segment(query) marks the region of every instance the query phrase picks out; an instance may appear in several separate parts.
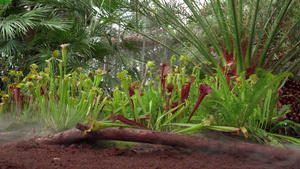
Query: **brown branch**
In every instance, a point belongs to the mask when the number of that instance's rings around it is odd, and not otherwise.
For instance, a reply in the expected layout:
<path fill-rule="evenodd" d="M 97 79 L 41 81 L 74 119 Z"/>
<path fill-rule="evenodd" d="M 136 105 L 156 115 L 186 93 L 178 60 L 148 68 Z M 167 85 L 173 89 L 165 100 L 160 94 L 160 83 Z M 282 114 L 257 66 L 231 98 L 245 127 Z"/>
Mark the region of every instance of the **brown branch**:
<path fill-rule="evenodd" d="M 200 150 L 203 152 L 239 153 L 238 154 L 243 156 L 247 156 L 255 154 L 256 158 L 270 159 L 274 160 L 283 160 L 287 159 L 300 160 L 300 153 L 294 150 L 283 148 L 273 147 L 264 145 L 254 144 L 242 142 L 225 142 L 221 140 L 216 140 L 208 138 L 202 138 L 183 134 L 163 132 L 154 131 L 129 128 L 112 127 L 112 128 L 99 129 L 86 134 L 84 134 L 84 130 L 90 129 L 90 126 L 79 123 L 76 126 L 77 129 L 72 129 L 50 136 L 43 138 L 37 138 L 33 140 L 39 143 L 50 144 L 61 144 L 72 143 L 81 141 L 86 140 L 99 140 L 103 139 L 110 140 L 116 140 L 138 142 L 146 143 L 159 144 L 185 148 L 196 150 Z"/>

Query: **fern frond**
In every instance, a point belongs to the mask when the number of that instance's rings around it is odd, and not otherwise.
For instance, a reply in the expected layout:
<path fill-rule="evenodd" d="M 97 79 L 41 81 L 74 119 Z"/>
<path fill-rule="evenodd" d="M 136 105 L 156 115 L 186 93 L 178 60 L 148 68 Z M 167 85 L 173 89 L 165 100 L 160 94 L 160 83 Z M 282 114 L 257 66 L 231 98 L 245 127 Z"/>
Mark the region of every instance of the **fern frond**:
<path fill-rule="evenodd" d="M 274 132 L 280 129 L 285 128 L 300 128 L 300 124 L 297 123 L 289 120 L 286 120 L 279 122 L 274 125 L 270 131 L 270 132 Z"/>
<path fill-rule="evenodd" d="M 277 76 L 271 77 L 273 76 L 270 72 L 266 72 L 268 73 L 263 74 L 263 76 L 259 78 L 259 79 L 256 83 L 253 88 L 254 88 L 249 97 L 248 107 L 243 121 L 245 122 L 245 119 L 249 119 L 247 118 L 255 111 L 253 111 L 259 103 L 265 96 L 266 93 L 268 89 L 276 90 L 277 92 L 277 88 L 282 80 L 288 76 L 292 75 L 292 74 L 288 72 L 284 72 L 276 75 Z"/>

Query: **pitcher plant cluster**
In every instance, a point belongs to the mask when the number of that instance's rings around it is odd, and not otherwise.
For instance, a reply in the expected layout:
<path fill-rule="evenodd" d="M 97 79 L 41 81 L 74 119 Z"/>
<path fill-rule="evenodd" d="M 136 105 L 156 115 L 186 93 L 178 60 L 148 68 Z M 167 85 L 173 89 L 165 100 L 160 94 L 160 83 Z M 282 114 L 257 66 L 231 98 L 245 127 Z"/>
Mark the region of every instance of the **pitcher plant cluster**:
<path fill-rule="evenodd" d="M 2 76 L 1 78 L 3 82 L 7 83 L 7 91 L 1 91 L 2 101 L 0 109 L 1 114 L 8 112 L 17 112 L 17 118 L 23 121 L 32 120 L 36 120 L 44 122 L 49 125 L 54 129 L 61 130 L 71 127 L 84 118 L 100 111 L 104 105 L 107 98 L 102 98 L 102 91 L 100 91 L 99 86 L 102 79 L 102 74 L 106 74 L 104 70 L 99 69 L 94 72 L 89 72 L 87 75 L 82 73 L 83 69 L 79 67 L 78 69 L 70 74 L 66 74 L 66 53 L 68 44 L 61 45 L 61 51 L 56 50 L 52 53 L 52 57 L 46 61 L 49 66 L 42 71 L 38 71 L 38 65 L 34 64 L 30 65 L 30 73 L 24 77 L 21 71 L 10 70 L 8 76 Z M 53 65 L 58 63 L 59 70 L 59 74 L 55 74 L 53 70 Z M 101 99 L 105 101 L 100 102 Z"/>
<path fill-rule="evenodd" d="M 46 60 L 48 67 L 40 71 L 35 63 L 30 66 L 30 73 L 25 76 L 19 71 L 11 70 L 8 76 L 1 76 L 2 81 L 6 83 L 8 87 L 6 91 L 1 91 L 1 101 L 0 114 L 14 113 L 19 120 L 24 121 L 35 120 L 43 123 L 58 131 L 73 127 L 78 122 L 86 121 L 92 123 L 91 128 L 87 132 L 98 129 L 117 126 L 121 127 L 133 127 L 150 130 L 165 131 L 189 134 L 199 132 L 199 130 L 214 130 L 239 134 L 261 142 L 282 146 L 281 140 L 286 140 L 300 145 L 299 139 L 282 135 L 274 134 L 280 128 L 300 125 L 287 120 L 282 121 L 281 117 L 290 110 L 288 105 L 278 110 L 277 103 L 280 96 L 277 92 L 282 80 L 292 73 L 286 72 L 275 74 L 259 68 L 256 73 L 246 78 L 245 72 L 235 78 L 227 79 L 225 71 L 215 67 L 214 75 L 200 78 L 201 68 L 197 65 L 190 69 L 188 65 L 189 59 L 183 55 L 179 58 L 183 66 L 178 66 L 174 64 L 176 60 L 175 56 L 171 57 L 170 63 L 163 62 L 159 71 L 153 73 L 154 62 L 147 62 L 146 67 L 148 80 L 140 83 L 136 81 L 125 71 L 116 74 L 122 85 L 114 87 L 112 95 L 103 92 L 99 85 L 102 80 L 102 75 L 107 73 L 100 69 L 86 73 L 80 67 L 70 74 L 66 74 L 66 56 L 68 44 L 63 44 L 60 51 L 54 51 L 50 59 Z M 54 73 L 53 64 L 58 64 L 59 74 Z"/>

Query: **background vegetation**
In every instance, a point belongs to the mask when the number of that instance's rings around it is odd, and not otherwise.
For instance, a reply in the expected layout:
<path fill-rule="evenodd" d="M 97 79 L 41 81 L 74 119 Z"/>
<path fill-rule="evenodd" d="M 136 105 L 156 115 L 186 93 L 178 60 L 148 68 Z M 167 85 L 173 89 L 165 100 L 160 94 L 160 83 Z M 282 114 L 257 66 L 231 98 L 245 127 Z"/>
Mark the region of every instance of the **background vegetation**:
<path fill-rule="evenodd" d="M 280 90 L 288 77 L 299 75 L 299 2 L 295 0 L 280 1 L 272 0 L 251 0 L 247 1 L 231 0 L 214 0 L 202 2 L 194 0 L 172 1 L 157 0 L 151 1 L 126 0 L 118 1 L 108 0 L 98 1 L 94 0 L 72 1 L 43 0 L 39 1 L 23 0 L 1 1 L 0 19 L 1 109 L 0 114 L 13 114 L 21 121 L 39 121 L 55 130 L 64 130 L 85 119 L 94 124 L 92 129 L 116 126 L 124 126 L 184 133 L 192 133 L 207 129 L 241 134 L 261 142 L 281 145 L 282 140 L 293 142 L 300 145 L 297 138 L 276 134 L 279 129 L 291 128 L 296 132 L 300 132 L 297 117 L 290 119 L 284 118 L 290 111 L 288 106 L 277 106 L 281 97 Z"/>

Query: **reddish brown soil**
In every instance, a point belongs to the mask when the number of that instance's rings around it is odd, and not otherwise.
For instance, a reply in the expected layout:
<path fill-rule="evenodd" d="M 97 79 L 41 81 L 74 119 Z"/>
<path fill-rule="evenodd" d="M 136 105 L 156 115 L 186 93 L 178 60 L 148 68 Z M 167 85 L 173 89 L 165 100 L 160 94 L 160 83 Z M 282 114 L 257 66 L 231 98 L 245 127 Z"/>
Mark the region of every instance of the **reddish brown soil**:
<path fill-rule="evenodd" d="M 299 161 L 290 159 L 288 160 L 268 160 L 268 157 L 259 157 L 254 155 L 251 157 L 247 157 L 240 155 L 237 153 L 221 153 L 215 154 L 209 153 L 195 152 L 188 150 L 183 150 L 165 146 L 146 144 L 139 144 L 129 149 L 110 148 L 102 149 L 97 149 L 93 148 L 87 144 L 83 144 L 67 146 L 61 145 L 47 145 L 39 144 L 33 141 L 22 141 L 22 142 L 6 145 L 0 147 L 0 169 L 13 169 L 17 168 L 26 169 L 68 168 L 77 169 L 86 169 L 90 168 L 95 169 L 97 168 L 116 169 L 168 169 L 196 169 L 203 168 L 214 169 L 218 168 L 227 169 L 235 168 L 252 169 L 265 168 L 263 169 L 274 168 L 280 168 L 293 169 L 300 168 Z"/>
<path fill-rule="evenodd" d="M 117 168 L 124 169 L 128 168 L 133 169 L 169 169 L 185 169 L 200 168 L 217 169 L 221 168 L 225 169 L 238 168 L 245 169 L 243 168 L 255 169 L 260 168 L 269 169 L 278 168 L 295 169 L 300 168 L 300 153 L 288 154 L 282 152 L 283 149 L 278 149 L 278 151 L 271 151 L 276 154 L 266 153 L 271 155 L 263 155 L 259 152 L 246 153 L 233 151 L 231 152 L 224 151 L 220 153 L 199 152 L 169 147 L 160 145 L 146 144 L 138 144 L 128 149 L 110 148 L 100 149 L 93 148 L 94 145 L 100 146 L 96 144 L 85 143 L 68 145 L 48 145 L 36 143 L 35 141 L 21 141 L 43 134 L 31 127 L 22 127 L 19 130 L 8 132 L 1 131 L 1 125 L 5 124 L 0 122 L 0 169 L 13 169 L 17 168 L 24 169 L 37 169 L 58 168 L 87 169 L 89 168 L 96 169 L 100 168 L 111 169 Z M 238 141 L 231 137 L 224 136 L 222 133 L 212 133 L 206 137 L 223 142 L 218 146 L 227 146 L 226 142 L 234 142 L 238 145 L 244 143 L 238 139 Z M 262 151 L 267 151 L 274 150 L 274 146 Z"/>

